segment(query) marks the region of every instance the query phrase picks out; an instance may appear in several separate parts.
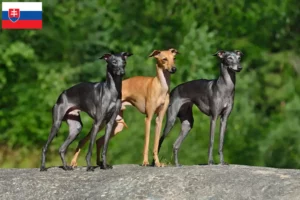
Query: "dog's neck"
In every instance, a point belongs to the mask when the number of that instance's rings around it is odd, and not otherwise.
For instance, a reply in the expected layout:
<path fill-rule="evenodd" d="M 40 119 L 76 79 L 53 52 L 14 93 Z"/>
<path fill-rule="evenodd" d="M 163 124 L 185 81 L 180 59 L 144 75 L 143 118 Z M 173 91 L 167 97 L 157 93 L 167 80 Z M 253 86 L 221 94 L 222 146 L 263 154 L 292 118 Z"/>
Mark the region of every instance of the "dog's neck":
<path fill-rule="evenodd" d="M 157 77 L 161 85 L 163 90 L 167 92 L 169 91 L 170 85 L 170 72 L 166 71 L 168 70 L 163 70 L 163 68 L 159 67 L 159 66 L 158 62 L 156 65 L 156 69 Z"/>
<path fill-rule="evenodd" d="M 225 66 L 222 62 L 221 64 L 220 71 L 220 75 L 218 79 L 217 78 L 217 83 L 222 85 L 226 85 L 228 89 L 234 90 L 235 86 L 236 77 L 235 76 L 235 72 L 231 71 L 228 66 Z"/>
<path fill-rule="evenodd" d="M 106 78 L 107 87 L 110 89 L 115 89 L 117 91 L 118 95 L 117 99 L 121 99 L 122 95 L 122 76 L 116 75 L 114 75 L 107 71 Z"/>

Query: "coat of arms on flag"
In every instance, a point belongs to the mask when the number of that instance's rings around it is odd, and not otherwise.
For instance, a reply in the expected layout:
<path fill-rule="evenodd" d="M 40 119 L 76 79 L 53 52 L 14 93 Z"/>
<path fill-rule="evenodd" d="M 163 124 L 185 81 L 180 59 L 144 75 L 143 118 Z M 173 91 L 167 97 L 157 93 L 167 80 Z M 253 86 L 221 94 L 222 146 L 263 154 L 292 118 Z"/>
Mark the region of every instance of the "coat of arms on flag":
<path fill-rule="evenodd" d="M 42 2 L 2 2 L 2 29 L 41 29 L 42 27 Z"/>
<path fill-rule="evenodd" d="M 11 8 L 13 9 L 9 9 L 8 12 L 8 16 L 9 20 L 11 20 L 13 22 L 19 21 L 18 20 L 20 17 L 20 10 L 19 9 Z"/>

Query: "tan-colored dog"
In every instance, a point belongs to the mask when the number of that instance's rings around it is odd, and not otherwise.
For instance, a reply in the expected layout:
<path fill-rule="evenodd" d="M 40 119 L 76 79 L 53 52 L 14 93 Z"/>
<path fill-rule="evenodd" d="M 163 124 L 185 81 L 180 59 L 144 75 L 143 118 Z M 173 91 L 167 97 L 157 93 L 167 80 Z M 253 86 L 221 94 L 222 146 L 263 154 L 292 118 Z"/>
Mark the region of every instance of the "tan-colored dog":
<path fill-rule="evenodd" d="M 148 156 L 151 121 L 154 114 L 157 114 L 156 121 L 155 138 L 153 154 L 155 165 L 159 167 L 163 165 L 159 162 L 158 153 L 158 146 L 163 118 L 169 104 L 170 76 L 171 73 L 175 73 L 176 69 L 175 64 L 175 57 L 178 53 L 177 49 L 172 49 L 161 51 L 155 50 L 148 56 L 157 58 L 156 68 L 157 74 L 155 77 L 150 77 L 138 76 L 127 79 L 122 82 L 122 111 L 116 120 L 114 132 L 111 136 L 112 137 L 118 134 L 123 128 L 127 126 L 123 119 L 123 110 L 125 110 L 125 106 L 132 105 L 136 107 L 141 113 L 146 114 L 145 123 L 145 132 L 144 155 L 143 166 L 149 165 Z M 71 166 L 77 166 L 77 161 L 80 150 L 90 138 L 89 134 L 80 141 L 77 148 L 74 156 L 71 162 Z M 104 142 L 104 136 L 103 136 L 97 140 L 97 164 L 100 165 L 100 150 Z"/>

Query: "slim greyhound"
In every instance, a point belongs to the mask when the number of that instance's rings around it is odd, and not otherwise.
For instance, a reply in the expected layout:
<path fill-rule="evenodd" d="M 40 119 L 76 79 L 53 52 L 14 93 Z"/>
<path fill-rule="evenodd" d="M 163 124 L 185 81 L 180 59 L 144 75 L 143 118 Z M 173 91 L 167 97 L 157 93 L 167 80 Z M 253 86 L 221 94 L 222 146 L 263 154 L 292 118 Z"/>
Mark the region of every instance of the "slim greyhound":
<path fill-rule="evenodd" d="M 210 126 L 210 141 L 208 155 L 209 155 L 208 164 L 210 165 L 214 163 L 213 158 L 213 148 L 215 127 L 217 118 L 221 115 L 220 137 L 219 148 L 220 162 L 223 166 L 225 164 L 223 156 L 223 147 L 225 131 L 228 118 L 232 110 L 234 102 L 235 84 L 235 72 L 240 72 L 242 69 L 240 62 L 242 56 L 242 52 L 237 50 L 233 52 L 219 50 L 214 56 L 218 56 L 221 60 L 220 75 L 218 79 L 210 80 L 201 79 L 188 82 L 180 85 L 173 89 L 170 95 L 170 104 L 167 113 L 167 119 L 163 134 L 159 142 L 159 150 L 165 138 L 173 127 L 177 116 L 181 122 L 181 131 L 179 136 L 173 146 L 175 161 L 176 166 L 180 166 L 178 159 L 178 151 L 182 142 L 193 126 L 194 118 L 193 120 L 192 107 L 194 103 L 200 110 L 202 112 L 211 117 Z"/>
<path fill-rule="evenodd" d="M 104 148 L 102 154 L 103 164 L 102 168 L 106 169 L 109 167 L 106 163 L 106 153 L 111 132 L 117 116 L 121 108 L 121 100 L 122 78 L 125 72 L 126 59 L 133 54 L 130 53 L 124 52 L 117 54 L 105 54 L 99 59 L 104 59 L 107 63 L 106 82 L 91 83 L 89 82 L 80 83 L 62 92 L 52 110 L 53 118 L 53 122 L 50 134 L 42 152 L 41 166 L 40 171 L 46 171 L 45 165 L 46 153 L 49 145 L 60 128 L 62 121 L 66 121 L 69 127 L 69 135 L 59 150 L 64 170 L 70 170 L 74 168 L 67 166 L 65 159 L 65 153 L 68 147 L 77 136 L 82 128 L 82 124 L 80 116 L 80 111 L 86 112 L 94 121 L 93 126 L 89 134 L 91 136 L 89 150 L 86 157 L 87 165 L 87 171 L 94 171 L 90 161 L 91 159 L 93 145 L 96 139 L 96 135 L 106 124 Z"/>
<path fill-rule="evenodd" d="M 141 113 L 146 114 L 145 123 L 145 132 L 144 155 L 144 159 L 142 165 L 145 166 L 149 165 L 148 158 L 149 141 L 151 121 L 154 114 L 157 114 L 156 120 L 155 139 L 153 153 L 155 162 L 155 166 L 163 166 L 159 161 L 158 155 L 158 145 L 161 129 L 161 125 L 166 111 L 169 104 L 170 73 L 176 73 L 175 61 L 175 57 L 179 52 L 175 49 L 172 48 L 164 51 L 154 50 L 148 57 L 155 57 L 157 60 L 156 68 L 157 76 L 153 77 L 147 77 L 139 76 L 130 78 L 123 81 L 122 88 L 122 106 L 121 111 L 117 118 L 114 131 L 111 137 L 117 135 L 123 128 L 127 126 L 123 118 L 123 110 L 125 110 L 125 106 L 134 105 Z M 77 166 L 77 160 L 80 150 L 90 137 L 88 135 L 79 142 L 74 156 L 71 162 L 71 166 Z M 100 157 L 100 150 L 103 144 L 104 137 L 102 137 L 97 140 L 97 164 L 101 166 Z"/>

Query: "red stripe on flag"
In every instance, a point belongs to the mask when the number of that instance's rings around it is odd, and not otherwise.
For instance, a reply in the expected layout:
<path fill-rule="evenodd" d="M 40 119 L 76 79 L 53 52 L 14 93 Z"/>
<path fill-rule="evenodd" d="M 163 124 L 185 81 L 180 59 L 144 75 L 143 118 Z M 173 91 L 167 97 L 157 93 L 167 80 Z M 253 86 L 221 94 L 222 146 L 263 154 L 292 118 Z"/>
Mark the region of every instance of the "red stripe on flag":
<path fill-rule="evenodd" d="M 2 20 L 2 29 L 42 29 L 42 20 L 18 20 L 18 21 L 14 23 L 9 20 Z"/>

